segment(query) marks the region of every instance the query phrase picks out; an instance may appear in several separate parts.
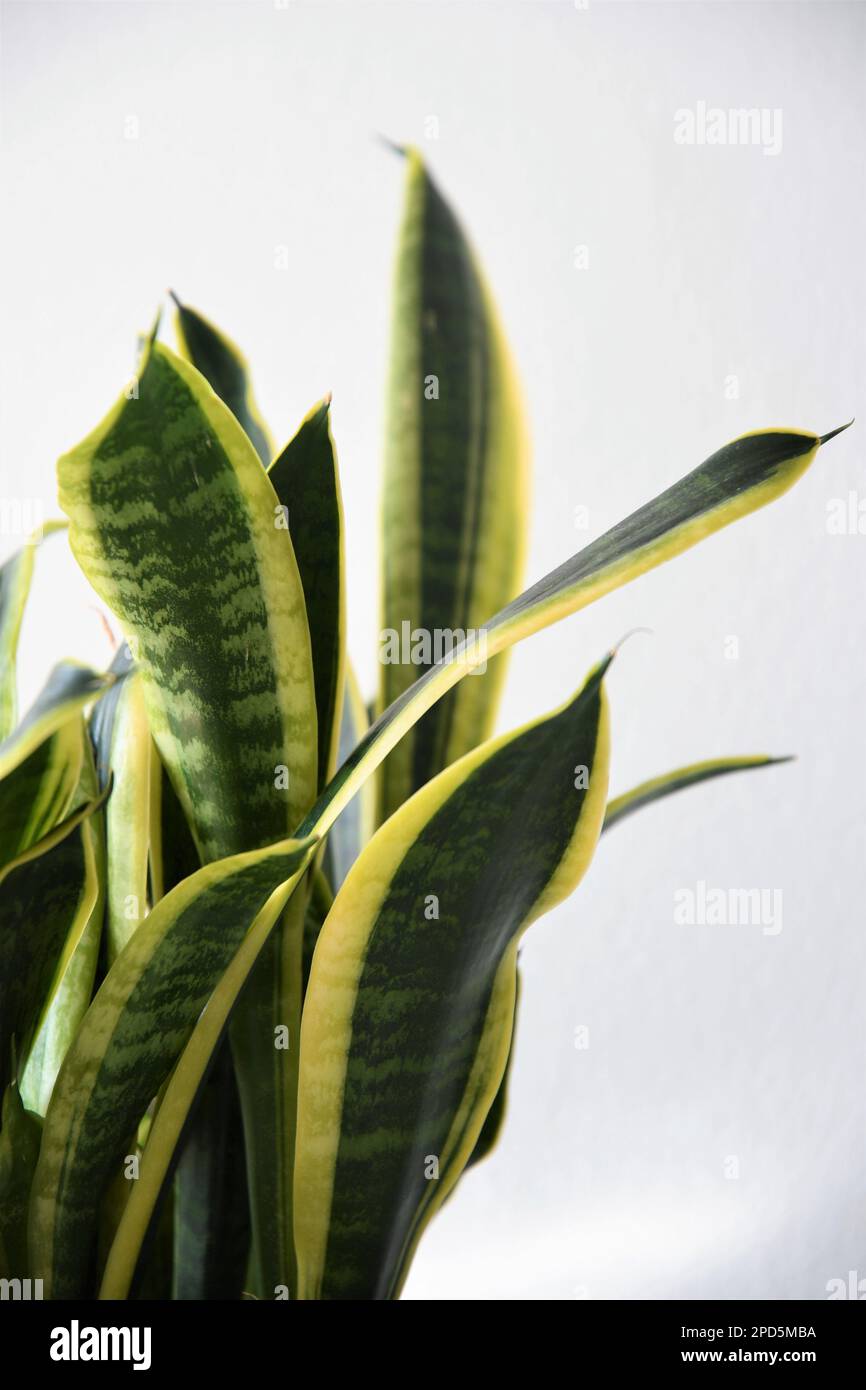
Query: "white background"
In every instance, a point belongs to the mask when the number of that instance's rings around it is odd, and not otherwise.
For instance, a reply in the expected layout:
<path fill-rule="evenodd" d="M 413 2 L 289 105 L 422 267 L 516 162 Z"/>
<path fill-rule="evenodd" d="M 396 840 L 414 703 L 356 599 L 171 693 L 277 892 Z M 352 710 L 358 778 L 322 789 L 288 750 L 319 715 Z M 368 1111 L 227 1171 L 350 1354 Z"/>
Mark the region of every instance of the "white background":
<path fill-rule="evenodd" d="M 607 645 L 638 624 L 655 631 L 626 645 L 611 676 L 615 790 L 681 762 L 733 752 L 797 752 L 798 763 L 699 789 L 636 817 L 606 839 L 579 894 L 530 932 L 523 955 L 525 984 L 508 1132 L 491 1162 L 472 1173 L 424 1240 L 406 1293 L 412 1298 L 826 1297 L 827 1280 L 866 1275 L 866 1048 L 864 1044 L 864 536 L 827 534 L 827 502 L 866 489 L 863 476 L 864 75 L 866 11 L 859 3 L 472 3 L 8 3 L 2 3 L 2 497 L 53 499 L 55 457 L 98 423 L 132 370 L 135 333 L 146 328 L 168 285 L 221 324 L 251 355 L 259 400 L 280 444 L 329 388 L 348 517 L 351 653 L 368 689 L 375 678 L 377 504 L 392 253 L 400 204 L 401 165 L 373 137 L 419 143 L 481 250 L 520 364 L 533 427 L 535 478 L 528 578 L 535 578 L 745 429 L 777 424 L 824 431 L 860 414 L 786 499 L 516 651 L 500 723 L 506 728 L 561 702 Z M 94 604 L 56 538 L 43 549 L 23 646 L 22 693 L 31 699 L 51 661 L 67 653 L 102 665 L 111 652 Z M 674 144 L 674 111 L 697 104 L 782 109 L 783 152 Z M 783 889 L 783 928 L 674 926 L 674 892 L 697 885 Z M 575 507 L 589 507 L 590 532 L 575 530 Z M 289 270 L 275 270 L 275 247 L 288 247 Z M 576 245 L 588 247 L 589 268 L 574 268 Z M 574 1047 L 577 1027 L 589 1028 L 589 1049 Z M 739 638 L 739 660 L 725 659 L 728 637 Z"/>

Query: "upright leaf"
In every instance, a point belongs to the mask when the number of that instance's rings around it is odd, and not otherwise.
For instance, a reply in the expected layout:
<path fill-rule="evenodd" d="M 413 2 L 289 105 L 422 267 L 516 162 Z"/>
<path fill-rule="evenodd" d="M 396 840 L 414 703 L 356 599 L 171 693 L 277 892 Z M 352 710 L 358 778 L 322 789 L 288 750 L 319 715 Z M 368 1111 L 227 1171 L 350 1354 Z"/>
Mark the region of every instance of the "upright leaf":
<path fill-rule="evenodd" d="M 196 311 L 180 302 L 178 296 L 172 293 L 177 309 L 175 324 L 182 354 L 204 377 L 244 430 L 264 465 L 268 464 L 273 455 L 271 441 L 255 400 L 247 361 L 236 345 L 223 333 Z"/>
<path fill-rule="evenodd" d="M 280 839 L 311 802 L 316 784 L 315 695 L 303 593 L 288 534 L 278 526 L 279 502 L 242 429 L 198 373 L 160 344 L 154 344 L 139 376 L 137 400 L 122 397 L 102 425 L 58 463 L 61 505 L 69 517 L 71 548 L 92 586 L 123 623 L 142 675 L 146 705 L 153 734 L 205 861 Z"/>
<path fill-rule="evenodd" d="M 431 178 L 416 150 L 408 152 L 405 208 L 396 269 L 386 444 L 383 522 L 383 638 L 379 709 L 389 706 L 438 658 L 437 642 L 480 625 L 519 590 L 525 549 L 528 446 L 523 414 L 508 350 L 488 288 L 456 217 Z M 502 660 L 446 697 L 421 720 L 384 763 L 380 781 L 382 819 L 418 787 L 490 734 L 504 672 Z"/>
<path fill-rule="evenodd" d="M 21 1096 L 28 1110 L 40 1116 L 45 1114 L 60 1066 L 92 998 L 102 932 L 105 901 L 105 840 L 102 798 L 108 788 L 99 786 L 94 762 L 82 727 L 79 736 L 85 747 L 76 799 L 80 804 L 92 804 L 97 808 L 81 822 L 80 831 L 86 881 L 90 888 L 72 921 L 60 954 L 50 995 L 39 1022 L 21 1079 Z M 43 868 L 50 874 L 51 869 L 47 861 Z"/>
<path fill-rule="evenodd" d="M 146 914 L 151 820 L 152 761 L 156 755 L 152 742 L 140 676 L 133 672 L 122 682 L 112 724 L 110 761 L 113 777 L 112 793 L 106 809 L 107 891 L 106 918 L 108 957 L 112 961 L 123 948 Z"/>
<path fill-rule="evenodd" d="M 279 500 L 245 433 L 199 373 L 159 344 L 153 344 L 139 377 L 137 401 L 123 397 L 101 427 L 58 463 L 61 505 L 69 516 L 71 549 L 96 590 L 122 621 L 140 670 L 151 730 L 204 862 L 280 841 L 315 797 L 318 771 L 315 688 L 303 588 Z M 238 1071 L 249 1143 L 263 1143 L 251 1181 L 259 1242 L 282 1265 L 288 1254 L 272 1244 L 289 1225 L 290 1185 L 281 1177 L 291 1166 L 297 1048 L 274 1058 L 273 1027 L 280 1023 L 297 1036 L 300 1007 L 302 911 L 286 921 L 265 960 L 236 1019 Z M 258 1102 L 266 1084 L 271 1128 L 266 1130 Z M 286 1210 L 282 1220 L 274 1220 L 274 1203 Z"/>
<path fill-rule="evenodd" d="M 295 1205 L 301 1298 L 376 1299 L 396 1297 L 421 1231 L 459 1176 L 475 1146 L 506 1066 L 515 1001 L 517 944 L 527 926 L 573 891 L 588 866 L 600 831 L 606 802 L 609 750 L 607 708 L 601 685 L 605 661 L 574 699 L 556 713 L 469 753 L 420 791 L 379 830 L 351 870 L 320 933 L 307 992 L 302 1027 Z"/>
<path fill-rule="evenodd" d="M 335 451 L 329 420 L 330 397 L 309 412 L 295 436 L 267 471 L 282 506 L 291 537 L 303 588 L 310 631 L 318 718 L 319 790 L 334 773 L 340 724 L 345 666 L 345 571 L 342 503 Z"/>
<path fill-rule="evenodd" d="M 249 1255 L 250 1223 L 247 1196 L 247 1178 L 239 1101 L 230 1048 L 224 1043 L 216 1053 L 215 1064 L 200 1092 L 197 1105 L 192 1112 L 175 1180 L 174 1265 L 173 1297 L 178 1300 L 237 1300 L 242 1293 Z"/>
<path fill-rule="evenodd" d="M 788 434 L 778 447 L 774 468 L 767 465 L 761 435 L 743 451 L 731 445 L 708 461 L 724 498 L 705 512 L 706 496 L 694 495 L 695 475 L 689 475 L 668 494 L 670 528 L 659 527 L 656 513 L 658 498 L 535 586 L 488 625 L 496 625 L 496 640 L 505 646 L 552 623 L 696 543 L 700 539 L 784 492 L 803 472 L 819 446 L 833 436 L 808 436 L 808 454 L 797 453 L 806 437 Z M 211 996 L 207 1008 L 194 1027 L 168 1085 L 164 1103 L 154 1121 L 144 1164 L 124 1215 L 125 1228 L 106 1270 L 103 1297 L 121 1297 L 127 1288 L 135 1258 L 177 1144 L 191 1100 L 202 1083 L 232 1011 L 273 925 L 264 916 L 255 923 Z M 446 690 L 462 678 L 476 654 L 467 649 L 462 662 L 442 663 L 380 717 L 323 793 L 303 823 L 305 833 L 324 834 L 404 732 Z M 694 523 L 702 517 L 700 526 L 681 520 L 684 512 Z M 732 446 L 737 469 L 729 470 Z M 708 465 L 695 471 L 703 478 Z"/>

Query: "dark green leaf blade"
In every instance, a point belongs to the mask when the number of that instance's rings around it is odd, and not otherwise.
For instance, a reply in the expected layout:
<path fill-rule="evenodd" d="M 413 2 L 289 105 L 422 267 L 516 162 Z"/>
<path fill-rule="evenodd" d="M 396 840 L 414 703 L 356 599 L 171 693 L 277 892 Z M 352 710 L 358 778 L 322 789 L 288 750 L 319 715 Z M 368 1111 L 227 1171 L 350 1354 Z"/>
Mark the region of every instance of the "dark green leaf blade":
<path fill-rule="evenodd" d="M 459 222 L 415 150 L 408 150 L 405 205 L 396 266 L 383 499 L 383 644 L 381 652 L 379 710 L 388 706 L 437 658 L 436 644 L 478 626 L 520 589 L 526 541 L 528 443 L 522 407 L 510 354 L 490 292 Z M 384 763 L 379 783 L 381 820 L 429 778 L 490 735 L 504 675 L 503 658 L 450 693 L 428 712 Z M 403 651 L 402 632 L 429 634 L 429 650 L 413 643 L 411 655 Z M 399 658 L 389 646 L 392 633 L 401 636 Z"/>
<path fill-rule="evenodd" d="M 244 356 L 229 338 L 195 310 L 181 303 L 177 295 L 171 292 L 177 309 L 176 329 L 183 356 L 198 370 L 232 413 L 247 435 L 263 464 L 267 466 L 273 455 L 272 444 L 254 397 L 248 365 Z"/>
<path fill-rule="evenodd" d="M 386 822 L 355 863 L 322 929 L 313 961 L 302 1025 L 295 1211 L 301 1298 L 378 1299 L 396 1297 L 421 1231 L 458 1178 L 474 1148 L 504 1073 L 514 1009 L 517 945 L 524 928 L 573 891 L 591 860 L 603 818 L 609 758 L 607 709 L 602 687 L 605 661 L 573 700 L 552 715 L 480 747 L 432 781 Z"/>
<path fill-rule="evenodd" d="M 319 791 L 334 773 L 340 723 L 344 674 L 346 662 L 343 510 L 335 449 L 330 427 L 330 397 L 309 411 L 295 436 L 271 465 L 267 473 L 285 512 L 304 592 L 311 641 L 318 722 Z"/>

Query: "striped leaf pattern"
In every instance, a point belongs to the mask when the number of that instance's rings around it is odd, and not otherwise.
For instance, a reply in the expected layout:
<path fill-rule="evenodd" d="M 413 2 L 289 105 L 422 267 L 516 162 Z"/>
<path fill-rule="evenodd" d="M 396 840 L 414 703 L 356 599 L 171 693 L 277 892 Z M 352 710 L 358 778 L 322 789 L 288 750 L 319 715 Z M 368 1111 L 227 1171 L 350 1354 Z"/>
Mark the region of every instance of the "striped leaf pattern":
<path fill-rule="evenodd" d="M 462 229 L 416 151 L 407 151 L 406 197 L 395 279 L 383 502 L 383 647 L 380 653 L 380 711 L 404 693 L 422 670 L 434 663 L 434 638 L 476 627 L 511 598 L 520 587 L 525 549 L 528 445 L 521 403 L 509 352 L 490 293 Z M 446 697 L 421 720 L 384 763 L 380 779 L 380 819 L 384 819 L 426 780 L 490 735 L 504 673 L 502 659 Z M 431 633 L 430 654 L 417 647 L 418 665 L 406 660 L 403 633 Z M 386 650 L 385 633 L 399 636 L 400 660 Z"/>
<path fill-rule="evenodd" d="M 421 790 L 377 832 L 350 872 L 320 933 L 307 992 L 302 1029 L 295 1209 L 302 1298 L 389 1298 L 397 1295 L 421 1231 L 459 1176 L 475 1145 L 506 1066 L 515 1001 L 517 944 L 525 927 L 572 892 L 588 866 L 601 828 L 607 791 L 609 732 L 602 682 L 605 661 L 564 709 L 468 754 Z"/>

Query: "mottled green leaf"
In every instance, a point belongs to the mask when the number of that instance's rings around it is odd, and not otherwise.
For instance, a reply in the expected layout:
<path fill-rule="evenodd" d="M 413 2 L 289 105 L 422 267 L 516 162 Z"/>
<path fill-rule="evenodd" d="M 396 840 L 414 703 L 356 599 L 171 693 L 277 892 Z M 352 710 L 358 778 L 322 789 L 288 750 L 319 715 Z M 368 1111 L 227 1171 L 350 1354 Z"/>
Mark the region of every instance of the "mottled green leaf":
<path fill-rule="evenodd" d="M 439 775 L 390 818 L 369 843 L 351 870 L 319 935 L 305 1001 L 302 1027 L 295 1196 L 295 1224 L 301 1298 L 378 1299 L 396 1297 L 422 1230 L 454 1185 L 474 1148 L 506 1067 L 515 1000 L 517 946 L 526 927 L 573 891 L 591 860 L 604 815 L 609 761 L 608 717 L 602 683 L 605 661 L 573 700 L 553 714 L 482 746 Z"/>
<path fill-rule="evenodd" d="M 71 550 L 100 597 L 121 619 L 142 676 L 151 729 L 205 861 L 281 839 L 310 803 L 316 784 L 315 694 L 303 592 L 288 533 L 278 527 L 279 501 L 244 432 L 197 371 L 155 343 L 139 375 L 137 400 L 122 397 L 102 425 L 58 463 L 61 504 L 69 517 Z M 277 768 L 289 768 L 288 786 L 278 785 Z"/>

